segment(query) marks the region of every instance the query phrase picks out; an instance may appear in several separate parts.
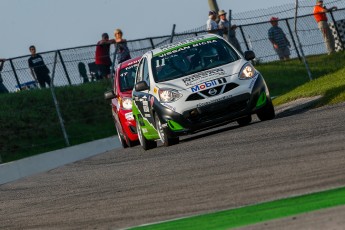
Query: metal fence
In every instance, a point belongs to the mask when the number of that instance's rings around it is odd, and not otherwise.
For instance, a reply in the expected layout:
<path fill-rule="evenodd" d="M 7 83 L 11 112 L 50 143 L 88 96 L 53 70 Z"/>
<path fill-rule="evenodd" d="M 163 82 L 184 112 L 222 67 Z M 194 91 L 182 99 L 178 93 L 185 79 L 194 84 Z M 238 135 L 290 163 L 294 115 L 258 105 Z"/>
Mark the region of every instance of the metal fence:
<path fill-rule="evenodd" d="M 94 80 L 92 77 L 95 51 L 96 45 L 85 46 L 40 53 L 49 69 L 52 69 L 54 62 L 54 53 L 58 52 L 58 62 L 56 67 L 55 86 L 75 85 Z M 268 38 L 267 32 L 271 26 L 270 22 L 266 20 L 261 22 L 249 24 L 238 25 L 236 32 L 242 50 L 253 50 L 259 62 L 267 62 L 279 60 Z M 2 74 L 3 83 L 10 92 L 14 92 L 26 88 L 26 84 L 33 81 L 28 64 L 29 55 L 9 59 L 5 62 Z M 314 55 L 327 53 L 325 47 L 321 32 L 319 30 L 312 14 L 298 16 L 297 27 L 303 50 L 306 55 Z M 182 33 L 176 33 L 173 31 L 172 35 L 157 37 L 153 37 L 128 41 L 128 46 L 131 52 L 132 57 L 139 56 L 151 49 L 171 42 L 206 33 L 205 28 L 198 28 Z M 328 14 L 329 21 L 336 41 L 336 49 L 342 51 L 345 39 L 345 9 L 339 9 Z M 291 58 L 299 58 L 300 53 L 296 43 L 296 36 L 294 32 L 294 17 L 279 19 L 279 25 L 286 34 L 291 44 Z M 81 68 L 87 69 L 87 76 L 82 74 Z M 112 46 L 111 52 L 114 53 L 114 47 Z"/>

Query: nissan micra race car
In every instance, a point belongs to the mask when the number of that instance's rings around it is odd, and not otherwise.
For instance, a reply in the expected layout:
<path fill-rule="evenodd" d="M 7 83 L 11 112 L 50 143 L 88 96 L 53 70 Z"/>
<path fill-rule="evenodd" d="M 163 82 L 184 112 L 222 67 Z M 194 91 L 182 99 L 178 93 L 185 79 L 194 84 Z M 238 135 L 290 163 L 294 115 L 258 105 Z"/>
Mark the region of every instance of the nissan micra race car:
<path fill-rule="evenodd" d="M 224 39 L 214 34 L 209 34 L 191 38 L 157 48 L 144 54 L 140 62 L 136 73 L 135 86 L 132 93 L 133 103 L 132 111 L 137 124 L 137 132 L 140 143 L 145 150 L 157 147 L 157 140 L 161 141 L 165 147 L 179 143 L 179 136 L 193 133 L 235 121 L 241 126 L 249 124 L 252 119 L 252 114 L 256 114 L 261 121 L 272 119 L 276 116 L 267 86 L 262 76 L 249 61 L 255 58 L 255 54 L 251 51 L 246 51 L 243 56 Z"/>
<path fill-rule="evenodd" d="M 138 64 L 141 57 L 137 57 L 122 63 L 118 65 L 114 73 L 113 84 L 113 90 L 107 91 L 104 95 L 106 99 L 111 99 L 112 114 L 114 119 L 115 127 L 121 144 L 123 148 L 132 147 L 138 144 L 138 137 L 136 129 L 136 123 L 132 114 L 132 90 L 134 86 L 135 76 Z"/>

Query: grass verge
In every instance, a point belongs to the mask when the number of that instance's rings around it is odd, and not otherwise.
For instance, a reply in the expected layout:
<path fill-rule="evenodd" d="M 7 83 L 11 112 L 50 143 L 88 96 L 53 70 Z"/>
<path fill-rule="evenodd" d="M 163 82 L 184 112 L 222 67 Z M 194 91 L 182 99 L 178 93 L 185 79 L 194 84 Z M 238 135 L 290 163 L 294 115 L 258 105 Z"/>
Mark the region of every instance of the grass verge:
<path fill-rule="evenodd" d="M 321 209 L 333 207 L 341 205 L 345 205 L 345 187 L 336 189 L 306 195 L 283 199 L 240 208 L 202 215 L 160 223 L 149 225 L 130 228 L 132 230 L 173 230 L 177 229 L 200 230 L 207 229 L 218 230 L 227 229 L 249 225 L 274 219 L 281 218 L 304 213 Z"/>

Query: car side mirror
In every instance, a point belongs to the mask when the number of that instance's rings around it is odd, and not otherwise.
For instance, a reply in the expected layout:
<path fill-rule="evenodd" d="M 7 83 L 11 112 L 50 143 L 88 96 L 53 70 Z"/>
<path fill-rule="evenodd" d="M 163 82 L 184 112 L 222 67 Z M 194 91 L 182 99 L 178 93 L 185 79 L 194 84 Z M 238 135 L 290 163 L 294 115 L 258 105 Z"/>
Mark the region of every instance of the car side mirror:
<path fill-rule="evenodd" d="M 140 91 L 149 90 L 149 86 L 148 86 L 146 81 L 142 81 L 138 82 L 135 86 L 135 90 L 137 91 Z"/>
<path fill-rule="evenodd" d="M 108 90 L 110 91 L 106 91 L 104 94 L 104 98 L 107 100 L 108 100 L 112 99 L 116 97 L 113 90 Z"/>
<path fill-rule="evenodd" d="M 244 56 L 247 61 L 255 59 L 255 53 L 253 51 L 249 50 L 244 52 Z"/>

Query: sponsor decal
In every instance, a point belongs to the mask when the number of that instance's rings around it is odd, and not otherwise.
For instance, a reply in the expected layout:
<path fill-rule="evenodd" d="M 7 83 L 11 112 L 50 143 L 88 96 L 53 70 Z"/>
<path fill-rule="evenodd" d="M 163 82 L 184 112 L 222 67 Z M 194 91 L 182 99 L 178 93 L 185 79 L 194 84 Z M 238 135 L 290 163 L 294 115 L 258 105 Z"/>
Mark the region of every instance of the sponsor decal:
<path fill-rule="evenodd" d="M 142 102 L 144 106 L 145 104 L 147 106 L 148 105 L 148 101 L 144 101 Z"/>
<path fill-rule="evenodd" d="M 205 82 L 201 84 L 191 87 L 191 91 L 194 92 L 202 91 L 203 90 L 219 85 L 226 83 L 226 79 L 224 78 L 220 78 L 218 79 L 217 79 Z"/>
<path fill-rule="evenodd" d="M 174 49 L 170 51 L 165 52 L 158 56 L 161 57 L 165 57 L 170 55 L 175 54 L 179 52 L 184 50 L 189 49 L 192 47 L 190 46 L 184 46 L 186 47 L 182 47 L 175 49 Z"/>
<path fill-rule="evenodd" d="M 147 128 L 142 128 L 142 132 L 145 133 L 149 132 L 148 131 Z"/>
<path fill-rule="evenodd" d="M 186 86 L 190 86 L 192 85 L 199 84 L 210 78 L 214 78 L 216 76 L 221 76 L 225 75 L 225 70 L 221 68 L 217 68 L 217 69 L 205 71 L 201 73 L 194 74 L 185 78 L 182 79 Z"/>
<path fill-rule="evenodd" d="M 125 118 L 128 120 L 134 120 L 133 114 L 134 113 L 130 112 L 125 114 Z"/>
<path fill-rule="evenodd" d="M 158 90 L 158 88 L 156 86 L 154 89 L 154 93 L 157 94 Z"/>
<path fill-rule="evenodd" d="M 154 101 L 155 98 L 152 96 L 151 95 L 150 102 L 151 107 L 153 107 Z"/>
<path fill-rule="evenodd" d="M 167 103 L 161 103 L 162 105 L 169 109 L 173 111 L 176 111 L 176 108 L 171 105 Z"/>
<path fill-rule="evenodd" d="M 147 118 L 150 118 L 152 116 L 149 114 L 145 114 L 143 115 Z"/>
<path fill-rule="evenodd" d="M 149 109 L 148 105 L 143 105 L 143 110 L 145 113 L 149 113 Z"/>
<path fill-rule="evenodd" d="M 254 84 L 256 81 L 258 77 L 258 75 L 254 77 L 251 82 L 248 88 L 251 89 L 253 88 Z"/>
<path fill-rule="evenodd" d="M 129 63 L 128 62 L 128 66 L 124 69 L 128 70 L 132 68 L 137 67 L 140 60 L 141 59 L 134 61 L 133 61 Z"/>
<path fill-rule="evenodd" d="M 166 56 L 163 54 L 168 54 L 166 53 L 170 52 L 174 51 L 179 52 L 175 50 L 177 50 L 188 46 L 192 45 L 197 44 L 201 42 L 206 42 L 210 40 L 214 40 L 218 38 L 216 37 L 206 38 L 204 36 L 200 37 L 194 38 L 189 38 L 179 42 L 172 44 L 168 44 L 160 47 L 162 51 L 162 52 L 156 54 L 153 56 Z"/>
<path fill-rule="evenodd" d="M 232 95 L 227 95 L 229 96 L 225 96 L 217 99 L 211 100 L 207 102 L 197 104 L 198 109 L 200 107 L 201 107 L 212 104 L 218 102 L 231 98 L 232 98 Z"/>

